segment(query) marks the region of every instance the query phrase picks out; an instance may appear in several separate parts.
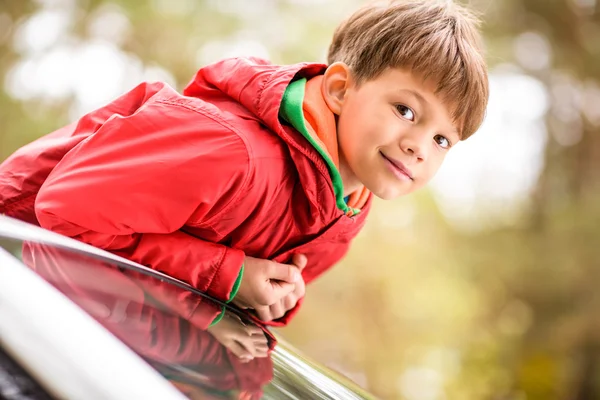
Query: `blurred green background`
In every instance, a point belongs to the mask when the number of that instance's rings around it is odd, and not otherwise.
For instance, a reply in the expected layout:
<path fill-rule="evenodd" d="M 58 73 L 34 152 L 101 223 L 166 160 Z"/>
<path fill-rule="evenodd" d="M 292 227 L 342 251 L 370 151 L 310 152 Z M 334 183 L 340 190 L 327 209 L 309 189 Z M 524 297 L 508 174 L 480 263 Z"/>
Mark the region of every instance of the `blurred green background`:
<path fill-rule="evenodd" d="M 310 287 L 302 313 L 281 333 L 306 354 L 339 371 L 382 398 L 416 400 L 475 399 L 600 399 L 600 178 L 600 0 L 471 0 L 468 4 L 481 13 L 491 75 L 491 97 L 487 120 L 477 135 L 453 149 L 439 174 L 427 189 L 394 202 L 377 201 L 369 221 L 346 260 Z M 266 57 L 277 63 L 323 61 L 335 25 L 365 1 L 349 0 L 0 0 L 0 161 L 21 146 L 73 120 L 145 80 L 164 80 L 180 90 L 200 66 L 229 55 L 252 55 Z"/>

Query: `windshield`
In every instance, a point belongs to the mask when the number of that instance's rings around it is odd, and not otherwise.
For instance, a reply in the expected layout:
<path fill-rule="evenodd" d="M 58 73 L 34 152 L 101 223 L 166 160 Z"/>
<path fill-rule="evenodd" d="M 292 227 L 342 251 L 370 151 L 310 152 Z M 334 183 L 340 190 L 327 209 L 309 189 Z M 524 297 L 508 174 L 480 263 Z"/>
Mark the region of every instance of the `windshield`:
<path fill-rule="evenodd" d="M 275 343 L 274 337 L 263 327 L 257 324 L 248 316 L 220 303 L 161 278 L 133 269 L 129 266 L 67 248 L 31 242 L 2 239 L 1 245 L 13 253 L 25 264 L 84 310 L 143 358 L 188 397 L 193 399 L 222 398 L 250 399 L 262 397 L 265 387 L 273 378 L 273 364 L 269 354 Z M 253 359 L 239 357 L 249 352 L 253 354 Z M 220 321 L 210 326 L 215 319 Z"/>

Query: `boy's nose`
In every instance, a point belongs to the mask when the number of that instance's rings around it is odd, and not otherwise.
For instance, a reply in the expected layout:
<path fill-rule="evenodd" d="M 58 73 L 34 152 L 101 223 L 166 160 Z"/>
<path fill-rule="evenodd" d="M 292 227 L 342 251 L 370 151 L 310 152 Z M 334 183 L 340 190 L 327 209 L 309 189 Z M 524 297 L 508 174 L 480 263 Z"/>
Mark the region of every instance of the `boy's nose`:
<path fill-rule="evenodd" d="M 401 146 L 403 151 L 407 154 L 417 159 L 417 162 L 423 162 L 426 158 L 426 145 L 424 137 L 422 137 L 426 135 L 419 135 L 415 137 L 406 137 L 402 142 Z"/>

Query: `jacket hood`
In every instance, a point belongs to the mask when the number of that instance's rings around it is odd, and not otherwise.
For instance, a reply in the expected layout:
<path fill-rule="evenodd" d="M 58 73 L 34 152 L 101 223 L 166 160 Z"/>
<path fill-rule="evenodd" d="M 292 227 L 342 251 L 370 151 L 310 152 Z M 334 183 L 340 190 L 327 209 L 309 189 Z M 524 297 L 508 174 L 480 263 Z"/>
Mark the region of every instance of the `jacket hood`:
<path fill-rule="evenodd" d="M 266 60 L 255 58 L 233 58 L 220 61 L 200 69 L 192 80 L 183 91 L 184 96 L 202 97 L 206 90 L 216 88 L 238 102 L 262 120 L 272 130 L 278 133 L 282 130 L 279 120 L 279 112 L 284 93 L 290 82 L 301 77 L 309 79 L 324 72 L 327 65 L 314 63 L 302 63 L 282 66 L 273 64 Z"/>
<path fill-rule="evenodd" d="M 310 78 L 324 73 L 327 65 L 315 63 L 303 63 L 281 66 L 273 64 L 266 60 L 255 58 L 234 58 L 223 60 L 200 69 L 192 80 L 183 91 L 183 95 L 202 98 L 210 102 L 210 93 L 216 89 L 239 103 L 258 118 L 287 144 L 292 159 L 299 173 L 299 178 L 309 201 L 324 213 L 323 204 L 318 193 L 325 189 L 321 180 L 315 176 L 320 175 L 330 181 L 327 164 L 315 148 L 306 140 L 302 134 L 290 126 L 282 124 L 279 117 L 280 108 L 285 91 L 292 81 L 301 78 Z M 332 206 L 336 209 L 334 187 L 330 185 L 332 195 Z"/>

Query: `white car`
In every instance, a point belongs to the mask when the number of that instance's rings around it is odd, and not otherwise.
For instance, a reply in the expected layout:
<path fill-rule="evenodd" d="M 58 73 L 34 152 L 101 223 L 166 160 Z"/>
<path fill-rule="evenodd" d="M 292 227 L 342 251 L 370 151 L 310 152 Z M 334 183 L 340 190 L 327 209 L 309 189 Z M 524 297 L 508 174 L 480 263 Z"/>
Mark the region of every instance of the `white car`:
<path fill-rule="evenodd" d="M 23 222 L 0 215 L 0 399 L 163 399 L 345 399 L 371 399 L 375 398 L 343 377 L 305 358 L 246 313 L 210 298 L 187 284 L 107 252 Z M 245 362 L 224 347 L 215 335 L 199 327 L 195 320 L 206 313 L 214 313 L 215 308 L 223 313 L 222 327 L 260 328 L 272 349 L 268 357 L 258 357 Z"/>

